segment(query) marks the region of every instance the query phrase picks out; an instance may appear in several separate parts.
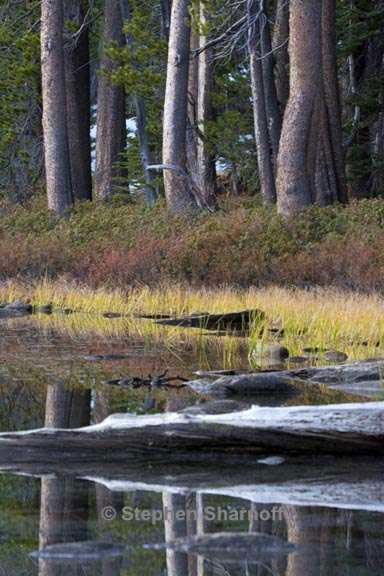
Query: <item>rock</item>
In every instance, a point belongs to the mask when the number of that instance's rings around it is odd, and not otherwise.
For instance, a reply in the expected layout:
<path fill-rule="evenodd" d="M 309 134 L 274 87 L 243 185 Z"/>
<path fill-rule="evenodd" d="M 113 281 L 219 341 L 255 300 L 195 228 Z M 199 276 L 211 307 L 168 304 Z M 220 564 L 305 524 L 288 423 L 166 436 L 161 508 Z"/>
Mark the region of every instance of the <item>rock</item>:
<path fill-rule="evenodd" d="M 337 363 L 338 362 L 344 362 L 348 359 L 348 355 L 342 352 L 336 351 L 331 351 L 324 352 L 323 356 L 326 361 L 331 362 Z"/>
<path fill-rule="evenodd" d="M 313 369 L 298 368 L 294 370 L 252 373 L 235 376 L 223 376 L 214 381 L 203 379 L 186 382 L 187 386 L 197 393 L 212 396 L 216 398 L 230 398 L 237 397 L 242 399 L 257 398 L 259 402 L 264 397 L 272 397 L 276 400 L 290 398 L 303 395 L 313 398 L 312 402 L 327 401 L 327 403 L 356 402 L 367 401 L 367 397 L 362 394 L 355 394 L 351 391 L 329 387 L 310 378 Z M 297 375 L 302 374 L 302 379 Z"/>
<path fill-rule="evenodd" d="M 268 371 L 229 376 L 222 376 L 213 382 L 209 379 L 200 379 L 186 383 L 199 394 L 208 394 L 218 396 L 242 395 L 283 394 L 287 393 L 298 394 L 309 392 L 317 387 L 319 392 L 331 394 L 338 390 L 342 394 L 347 393 L 343 401 L 353 400 L 353 395 L 359 395 L 361 400 L 363 396 L 382 396 L 382 377 L 384 366 L 384 360 L 372 360 L 359 362 L 336 364 L 332 366 L 309 367 L 298 367 L 280 371 Z M 322 383 L 330 387 L 326 389 L 318 388 Z M 342 402 L 341 397 L 335 401 Z"/>
<path fill-rule="evenodd" d="M 255 349 L 253 353 L 254 355 L 268 358 L 274 361 L 284 360 L 289 358 L 289 350 L 285 347 L 278 344 L 271 343 L 257 342 Z"/>
<path fill-rule="evenodd" d="M 309 362 L 310 358 L 307 356 L 293 356 L 289 358 L 289 361 L 290 363 L 301 364 Z"/>

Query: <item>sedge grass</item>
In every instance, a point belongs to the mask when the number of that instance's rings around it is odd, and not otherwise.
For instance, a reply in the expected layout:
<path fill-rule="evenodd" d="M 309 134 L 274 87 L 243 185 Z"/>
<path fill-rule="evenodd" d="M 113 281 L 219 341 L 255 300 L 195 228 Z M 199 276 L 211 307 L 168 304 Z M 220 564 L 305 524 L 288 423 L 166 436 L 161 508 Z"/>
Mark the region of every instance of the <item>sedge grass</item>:
<path fill-rule="evenodd" d="M 139 320 L 136 316 L 143 314 L 168 314 L 177 316 L 194 312 L 221 313 L 246 309 L 262 309 L 267 316 L 263 326 L 255 322 L 246 341 L 247 350 L 251 357 L 258 340 L 263 339 L 270 341 L 273 337 L 268 331 L 261 329 L 272 325 L 280 327 L 284 330 L 283 336 L 278 338 L 279 343 L 287 347 L 292 355 L 300 355 L 305 347 L 345 351 L 351 359 L 378 355 L 384 344 L 384 300 L 379 294 L 367 295 L 330 290 L 305 290 L 270 287 L 272 288 L 240 290 L 228 287 L 215 290 L 194 289 L 177 286 L 152 289 L 146 287 L 123 290 L 92 289 L 88 287 L 45 280 L 33 286 L 27 286 L 11 282 L 0 285 L 0 301 L 9 301 L 28 298 L 35 306 L 52 303 L 55 308 L 64 309 L 69 308 L 79 313 L 66 316 L 46 316 L 40 318 L 41 324 L 50 327 L 55 326 L 67 331 L 74 337 L 85 337 L 90 334 L 111 338 L 134 337 L 142 340 L 149 345 L 160 342 L 173 349 L 191 346 L 204 352 L 204 348 L 213 346 L 223 350 L 223 364 L 227 366 L 233 364 L 241 346 L 244 352 L 244 339 L 227 336 L 220 338 L 207 338 L 202 330 L 158 327 L 154 322 Z M 111 320 L 102 317 L 104 312 L 116 312 L 122 314 L 123 318 Z"/>

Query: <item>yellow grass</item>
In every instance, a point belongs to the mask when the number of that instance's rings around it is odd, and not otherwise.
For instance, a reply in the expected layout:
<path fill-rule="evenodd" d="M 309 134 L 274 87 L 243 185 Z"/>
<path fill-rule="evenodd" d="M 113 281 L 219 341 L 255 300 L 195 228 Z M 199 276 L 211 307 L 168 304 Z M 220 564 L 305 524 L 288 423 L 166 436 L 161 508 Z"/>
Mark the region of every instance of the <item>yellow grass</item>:
<path fill-rule="evenodd" d="M 204 348 L 206 340 L 198 330 L 184 330 L 176 328 L 160 328 L 150 321 L 143 321 L 133 318 L 134 314 L 153 314 L 158 313 L 179 315 L 195 312 L 225 312 L 258 308 L 266 313 L 266 325 L 282 326 L 285 335 L 279 341 L 295 355 L 300 354 L 304 346 L 310 346 L 344 351 L 351 357 L 360 358 L 379 354 L 379 350 L 384 342 L 384 299 L 378 295 L 362 295 L 329 290 L 317 290 L 309 291 L 278 288 L 238 290 L 231 288 L 224 288 L 216 290 L 196 290 L 175 286 L 152 290 L 146 287 L 137 289 L 108 291 L 100 289 L 96 290 L 69 284 L 44 281 L 32 287 L 11 283 L 0 285 L 0 301 L 9 301 L 28 298 L 36 305 L 50 303 L 59 308 L 70 308 L 80 313 L 64 317 L 53 316 L 42 319 L 46 324 L 65 325 L 73 334 L 84 335 L 88 333 L 103 334 L 108 337 L 131 335 L 148 342 L 163 341 L 174 347 L 193 344 Z M 231 363 L 231 356 L 236 354 L 240 345 L 244 347 L 244 340 L 230 337 L 218 338 L 216 346 L 223 346 L 226 365 Z M 261 325 L 253 327 L 247 343 L 250 352 L 259 338 L 271 339 L 268 332 L 261 333 Z M 116 320 L 107 320 L 102 317 L 103 312 L 119 312 L 129 317 Z"/>

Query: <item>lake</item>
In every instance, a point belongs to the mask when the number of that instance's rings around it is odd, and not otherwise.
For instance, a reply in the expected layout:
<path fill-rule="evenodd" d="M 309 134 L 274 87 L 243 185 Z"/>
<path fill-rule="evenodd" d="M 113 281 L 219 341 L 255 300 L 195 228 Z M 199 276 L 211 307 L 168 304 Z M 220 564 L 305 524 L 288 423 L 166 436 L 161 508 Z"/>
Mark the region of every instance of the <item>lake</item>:
<path fill-rule="evenodd" d="M 14 455 L 2 449 L 0 456 L 1 513 L 0 518 L 0 575 L 128 575 L 209 576 L 213 575 L 346 576 L 379 575 L 383 573 L 384 555 L 384 464 L 381 459 L 372 457 L 291 456 L 261 455 L 242 457 L 242 452 L 216 456 L 212 454 L 199 461 L 171 463 L 166 454 L 152 461 L 111 461 L 107 453 L 101 458 L 82 460 L 81 455 L 69 462 L 49 458 L 36 462 L 18 462 Z M 25 430 L 42 427 L 45 423 L 56 427 L 79 426 L 90 420 L 97 423 L 115 411 L 141 414 L 180 410 L 202 401 L 198 395 L 181 385 L 198 369 L 230 367 L 244 369 L 250 367 L 246 347 L 237 346 L 236 354 L 228 358 L 221 345 L 211 337 L 204 346 L 191 346 L 189 339 L 172 347 L 170 339 L 150 339 L 140 332 L 105 329 L 92 332 L 69 329 L 64 318 L 32 318 L 0 321 L 0 431 Z M 166 373 L 173 379 L 170 387 L 157 389 L 114 385 L 124 377 L 146 378 Z M 285 402 L 282 398 L 263 398 L 263 404 L 276 406 Z M 111 326 L 111 320 L 104 320 L 106 328 Z"/>

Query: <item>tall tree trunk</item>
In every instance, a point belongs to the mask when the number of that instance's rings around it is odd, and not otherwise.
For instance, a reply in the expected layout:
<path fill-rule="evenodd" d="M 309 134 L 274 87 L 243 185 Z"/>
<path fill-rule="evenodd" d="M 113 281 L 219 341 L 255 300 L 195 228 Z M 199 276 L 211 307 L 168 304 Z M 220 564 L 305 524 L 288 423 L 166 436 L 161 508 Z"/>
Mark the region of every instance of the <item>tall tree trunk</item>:
<path fill-rule="evenodd" d="M 336 13 L 336 0 L 323 0 L 322 5 L 322 69 L 325 105 L 329 132 L 330 152 L 332 156 L 333 165 L 332 168 L 336 185 L 336 194 L 333 200 L 343 202 L 347 199 L 345 171 L 345 162 L 342 139 L 342 127 L 341 114 L 340 93 L 338 81 L 337 66 L 336 41 L 336 29 L 335 25 Z"/>
<path fill-rule="evenodd" d="M 377 110 L 371 108 L 375 99 L 383 103 L 384 99 L 384 92 L 381 87 L 384 70 L 384 52 L 383 31 L 381 27 L 369 36 L 362 39 L 349 57 L 350 87 L 350 93 L 356 101 L 350 110 L 352 118 L 352 133 L 347 152 L 348 189 L 351 197 L 363 198 L 382 191 L 383 170 L 382 137 L 382 114 Z M 359 25 L 363 30 L 366 25 L 366 5 L 355 0 L 351 4 L 355 26 Z M 383 0 L 376 0 L 372 5 L 372 10 L 377 10 L 379 14 L 383 7 Z"/>
<path fill-rule="evenodd" d="M 174 213 L 186 213 L 198 207 L 192 191 L 192 182 L 187 169 L 186 156 L 187 99 L 188 88 L 190 27 L 188 21 L 189 0 L 173 0 L 172 9 L 168 57 L 166 89 L 164 107 L 163 134 L 163 161 L 165 194 L 168 207 Z"/>
<path fill-rule="evenodd" d="M 277 181 L 278 211 L 285 216 L 292 215 L 314 202 L 324 205 L 337 201 L 344 201 L 346 197 L 341 127 L 341 116 L 336 61 L 335 16 L 335 0 L 325 0 L 321 3 L 314 0 L 304 3 L 300 0 L 292 0 L 290 6 L 290 56 L 291 62 L 290 95 L 285 114 L 279 153 Z"/>
<path fill-rule="evenodd" d="M 64 18 L 71 26 L 67 33 L 69 37 L 65 45 L 65 70 L 67 119 L 72 185 L 74 198 L 80 200 L 92 200 L 91 152 L 90 120 L 90 67 L 89 40 L 88 27 L 84 21 L 85 15 L 84 4 L 78 0 L 64 0 Z M 77 32 L 76 37 L 71 36 L 74 27 Z"/>
<path fill-rule="evenodd" d="M 45 166 L 48 207 L 52 212 L 59 216 L 72 205 L 73 201 L 70 166 L 66 113 L 64 56 L 63 39 L 63 0 L 41 0 L 41 53 L 42 75 L 43 123 L 43 127 L 45 154 Z"/>
<path fill-rule="evenodd" d="M 126 132 L 125 119 L 125 96 L 123 88 L 112 83 L 108 76 L 115 69 L 115 64 L 107 54 L 107 50 L 112 43 L 122 46 L 124 42 L 123 27 L 120 4 L 117 0 L 105 0 L 104 11 L 103 45 L 101 61 L 101 72 L 98 82 L 97 116 L 96 153 L 95 189 L 97 199 L 106 200 L 113 194 L 113 180 L 123 174 L 116 166 L 125 147 L 125 136 Z"/>
<path fill-rule="evenodd" d="M 161 14 L 161 28 L 162 34 L 168 41 L 169 37 L 170 24 L 171 12 L 171 6 L 172 0 L 160 0 Z"/>
<path fill-rule="evenodd" d="M 144 192 L 146 201 L 150 205 L 154 204 L 157 198 L 157 190 L 154 184 L 154 179 L 151 171 L 148 167 L 152 164 L 147 123 L 147 116 L 144 98 L 138 94 L 133 94 L 133 100 L 136 112 L 136 126 L 140 152 L 140 156 L 143 168 L 145 184 Z M 125 24 L 129 22 L 131 17 L 131 12 L 129 0 L 120 0 L 120 4 L 122 17 Z M 128 47 L 132 47 L 132 36 L 127 32 L 125 32 L 125 40 Z M 133 61 L 134 68 L 136 68 L 135 62 Z"/>
<path fill-rule="evenodd" d="M 280 111 L 275 80 L 274 61 L 270 27 L 268 14 L 264 3 L 259 7 L 262 11 L 260 15 L 260 33 L 261 53 L 263 72 L 263 78 L 266 110 L 270 143 L 272 149 L 273 163 L 274 170 L 276 171 L 280 137 L 281 136 L 282 118 Z"/>
<path fill-rule="evenodd" d="M 275 62 L 276 85 L 277 95 L 280 106 L 281 113 L 284 114 L 285 109 L 289 96 L 289 54 L 288 50 L 289 30 L 289 0 L 277 0 L 272 47 L 273 47 Z"/>
<path fill-rule="evenodd" d="M 258 163 L 258 169 L 261 193 L 265 203 L 274 203 L 276 199 L 276 195 L 273 165 L 270 145 L 265 95 L 262 59 L 262 49 L 260 39 L 261 32 L 260 17 L 260 0 L 247 0 L 247 12 L 249 25 L 248 38 L 248 49 L 250 60 L 250 66 L 254 119 L 255 138 L 256 142 Z"/>
<path fill-rule="evenodd" d="M 197 158 L 199 177 L 199 185 L 206 205 L 213 208 L 215 204 L 216 181 L 215 156 L 209 148 L 207 137 L 207 124 L 212 118 L 212 94 L 214 73 L 213 66 L 213 50 L 205 47 L 209 38 L 204 34 L 200 34 L 199 47 L 202 50 L 199 55 L 198 70 L 198 94 L 197 117 L 198 130 L 197 149 Z M 206 8 L 201 0 L 200 5 L 200 24 L 204 30 L 209 24 Z"/>
<path fill-rule="evenodd" d="M 190 42 L 190 49 L 192 53 L 189 60 L 188 83 L 187 123 L 186 134 L 186 154 L 188 170 L 191 176 L 197 184 L 198 180 L 198 161 L 197 156 L 198 134 L 198 110 L 199 88 L 199 58 L 194 55 L 193 51 L 199 49 L 199 34 L 192 30 Z"/>

